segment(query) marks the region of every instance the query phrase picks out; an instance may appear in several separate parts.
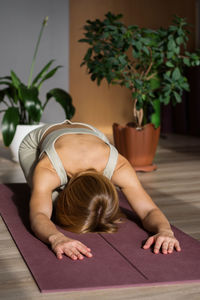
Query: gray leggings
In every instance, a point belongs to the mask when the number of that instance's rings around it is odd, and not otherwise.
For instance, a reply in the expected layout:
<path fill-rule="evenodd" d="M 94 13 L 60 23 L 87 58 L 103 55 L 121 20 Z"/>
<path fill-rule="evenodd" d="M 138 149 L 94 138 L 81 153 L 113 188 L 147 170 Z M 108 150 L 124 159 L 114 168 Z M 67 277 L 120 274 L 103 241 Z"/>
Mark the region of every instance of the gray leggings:
<path fill-rule="evenodd" d="M 39 148 L 39 144 L 45 131 L 51 126 L 49 125 L 45 125 L 37 128 L 30 132 L 22 141 L 19 148 L 19 161 L 25 177 L 30 187 L 32 187 L 32 178 L 34 169 L 38 161 L 39 155 L 40 153 Z"/>
<path fill-rule="evenodd" d="M 39 145 L 42 138 L 44 134 L 50 127 L 56 125 L 54 124 L 52 125 L 45 125 L 35 129 L 28 134 L 23 140 L 20 145 L 19 150 L 19 161 L 28 185 L 32 188 L 32 181 L 33 173 L 38 161 L 40 153 Z M 52 201 L 54 202 L 60 193 L 57 191 L 53 191 L 52 196 Z"/>

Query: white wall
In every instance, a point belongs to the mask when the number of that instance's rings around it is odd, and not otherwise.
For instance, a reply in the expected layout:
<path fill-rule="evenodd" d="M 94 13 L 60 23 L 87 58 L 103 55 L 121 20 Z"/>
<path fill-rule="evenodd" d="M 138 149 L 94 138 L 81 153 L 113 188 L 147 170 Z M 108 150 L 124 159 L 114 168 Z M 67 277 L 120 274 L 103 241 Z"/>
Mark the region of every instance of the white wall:
<path fill-rule="evenodd" d="M 49 20 L 42 37 L 35 67 L 34 75 L 36 75 L 45 64 L 51 59 L 55 59 L 54 66 L 63 64 L 63 68 L 59 70 L 52 78 L 46 81 L 41 89 L 41 98 L 43 102 L 46 92 L 52 88 L 59 87 L 68 90 L 69 82 L 69 49 L 68 45 L 69 41 L 69 0 L 0 0 L 0 77 L 9 75 L 11 69 L 13 69 L 24 83 L 27 83 L 32 59 L 41 24 L 45 16 L 49 16 Z M 42 121 L 47 122 L 56 122 L 65 119 L 64 112 L 57 103 L 52 101 L 47 106 L 43 116 Z M 0 121 L 2 118 L 2 114 L 0 114 Z"/>

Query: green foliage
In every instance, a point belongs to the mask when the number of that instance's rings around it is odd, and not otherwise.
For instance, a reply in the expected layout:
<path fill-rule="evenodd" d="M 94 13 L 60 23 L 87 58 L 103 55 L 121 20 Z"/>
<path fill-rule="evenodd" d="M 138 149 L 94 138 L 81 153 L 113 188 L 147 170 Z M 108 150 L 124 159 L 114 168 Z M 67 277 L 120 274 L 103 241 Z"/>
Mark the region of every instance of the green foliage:
<path fill-rule="evenodd" d="M 4 113 L 1 126 L 4 144 L 8 147 L 12 141 L 15 134 L 17 125 L 20 124 L 38 124 L 40 121 L 44 110 L 46 106 L 50 99 L 54 99 L 58 103 L 59 103 L 65 112 L 66 118 L 71 119 L 75 113 L 75 109 L 72 103 L 71 96 L 67 92 L 63 90 L 58 88 L 52 89 L 46 94 L 46 100 L 43 105 L 42 102 L 39 98 L 39 91 L 43 83 L 47 80 L 54 76 L 54 75 L 61 66 L 57 66 L 51 69 L 49 68 L 53 65 L 54 60 L 49 61 L 42 69 L 32 81 L 32 76 L 37 52 L 43 29 L 47 22 L 47 18 L 45 18 L 41 28 L 32 62 L 28 85 L 25 85 L 19 78 L 14 71 L 11 71 L 10 76 L 0 77 L 0 85 L 3 85 L 4 87 L 0 92 L 0 106 L 4 106 L 6 108 L 1 110 L 0 109 L 0 113 Z"/>
<path fill-rule="evenodd" d="M 145 108 L 150 105 L 153 109 L 155 99 L 158 99 L 161 103 L 168 104 L 171 100 L 173 104 L 180 103 L 182 99 L 181 97 L 184 90 L 189 91 L 189 85 L 185 73 L 185 68 L 200 65 L 200 52 L 190 53 L 186 50 L 188 39 L 188 25 L 185 19 L 177 16 L 174 17 L 172 25 L 165 29 L 161 28 L 154 30 L 146 28 L 141 28 L 136 25 L 127 26 L 120 21 L 122 14 L 115 15 L 110 12 L 105 15 L 104 21 L 97 19 L 93 21 L 87 20 L 84 29 L 84 38 L 78 42 L 87 43 L 89 47 L 83 59 L 81 66 L 86 65 L 87 69 L 92 81 L 96 81 L 99 86 L 104 78 L 110 84 L 118 84 L 131 90 L 134 105 L 137 110 L 143 109 L 144 113 L 143 123 L 150 118 L 145 115 L 150 110 Z M 137 127 L 137 116 L 134 117 Z"/>

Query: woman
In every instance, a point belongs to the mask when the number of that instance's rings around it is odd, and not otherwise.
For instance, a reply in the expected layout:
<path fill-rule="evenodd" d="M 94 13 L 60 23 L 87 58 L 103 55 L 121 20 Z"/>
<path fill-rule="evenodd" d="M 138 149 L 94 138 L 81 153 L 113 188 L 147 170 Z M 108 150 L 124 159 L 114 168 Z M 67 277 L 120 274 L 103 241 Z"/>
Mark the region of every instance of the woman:
<path fill-rule="evenodd" d="M 51 220 L 54 199 L 57 201 L 56 214 L 58 222 L 69 231 L 82 233 L 87 232 L 116 232 L 120 216 L 117 194 L 114 185 L 119 186 L 128 200 L 132 208 L 140 218 L 145 229 L 154 233 L 144 244 L 143 249 L 149 249 L 154 243 L 154 253 L 157 254 L 161 250 L 163 254 L 172 253 L 174 249 L 181 251 L 179 243 L 176 239 L 166 218 L 142 187 L 133 169 L 127 160 L 117 152 L 115 148 L 102 133 L 92 126 L 81 123 L 73 123 L 68 120 L 52 125 L 46 125 L 34 130 L 25 137 L 20 146 L 19 153 L 20 163 L 27 181 L 32 189 L 30 204 L 30 217 L 31 227 L 36 236 L 44 242 L 50 244 L 58 259 L 62 259 L 63 254 L 74 260 L 92 257 L 92 251 L 87 246 L 76 240 L 70 239 L 57 230 L 56 226 Z"/>

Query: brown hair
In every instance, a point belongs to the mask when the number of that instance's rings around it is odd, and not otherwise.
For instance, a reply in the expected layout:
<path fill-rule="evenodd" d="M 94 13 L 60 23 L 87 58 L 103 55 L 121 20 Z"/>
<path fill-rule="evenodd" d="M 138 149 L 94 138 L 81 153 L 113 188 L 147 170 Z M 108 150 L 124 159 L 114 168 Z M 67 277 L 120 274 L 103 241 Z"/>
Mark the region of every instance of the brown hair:
<path fill-rule="evenodd" d="M 119 209 L 119 203 L 117 191 L 111 181 L 103 175 L 95 171 L 86 171 L 77 174 L 71 178 L 68 184 L 59 196 L 56 205 L 56 222 L 67 230 L 77 233 L 96 232 L 114 232 L 118 230 L 117 224 L 122 216 Z"/>

